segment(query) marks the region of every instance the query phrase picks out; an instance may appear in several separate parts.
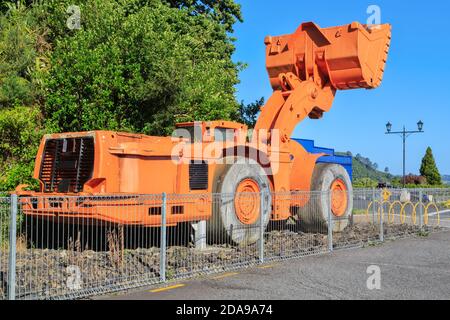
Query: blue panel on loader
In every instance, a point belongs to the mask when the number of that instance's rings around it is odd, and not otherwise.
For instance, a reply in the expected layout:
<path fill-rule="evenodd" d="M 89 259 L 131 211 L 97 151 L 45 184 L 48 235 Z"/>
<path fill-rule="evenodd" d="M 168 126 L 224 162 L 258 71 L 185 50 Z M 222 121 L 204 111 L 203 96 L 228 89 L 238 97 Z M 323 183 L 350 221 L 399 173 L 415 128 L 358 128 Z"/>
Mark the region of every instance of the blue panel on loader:
<path fill-rule="evenodd" d="M 303 146 L 309 153 L 317 154 L 322 153 L 327 154 L 327 156 L 323 156 L 317 160 L 317 163 L 325 163 L 338 164 L 343 166 L 347 171 L 352 180 L 352 156 L 346 156 L 336 155 L 334 149 L 326 148 L 316 147 L 313 140 L 299 139 L 292 139 Z"/>

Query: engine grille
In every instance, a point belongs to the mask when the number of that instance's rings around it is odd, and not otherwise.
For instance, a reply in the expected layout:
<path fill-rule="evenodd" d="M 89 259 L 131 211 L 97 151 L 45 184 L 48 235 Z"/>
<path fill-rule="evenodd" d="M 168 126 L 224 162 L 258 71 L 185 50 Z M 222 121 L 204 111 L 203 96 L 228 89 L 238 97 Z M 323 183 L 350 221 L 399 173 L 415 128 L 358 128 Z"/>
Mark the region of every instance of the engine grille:
<path fill-rule="evenodd" d="M 208 164 L 204 161 L 200 162 L 194 162 L 192 159 L 191 162 L 189 166 L 189 180 L 190 190 L 207 190 L 208 188 Z"/>
<path fill-rule="evenodd" d="M 94 162 L 94 141 L 93 137 L 82 137 L 78 138 L 72 138 L 50 139 L 46 141 L 40 170 L 39 179 L 44 183 L 44 192 L 54 192 L 63 193 L 72 192 L 76 193 L 81 192 L 85 183 L 92 178 Z"/>

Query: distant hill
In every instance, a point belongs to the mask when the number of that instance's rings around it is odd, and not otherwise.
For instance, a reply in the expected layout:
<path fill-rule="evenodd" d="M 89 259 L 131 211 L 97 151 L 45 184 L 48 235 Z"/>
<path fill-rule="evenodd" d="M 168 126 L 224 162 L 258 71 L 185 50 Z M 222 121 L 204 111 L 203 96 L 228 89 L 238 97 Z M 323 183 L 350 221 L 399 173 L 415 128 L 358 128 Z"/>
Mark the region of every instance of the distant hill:
<path fill-rule="evenodd" d="M 354 181 L 358 179 L 365 178 L 369 178 L 376 181 L 384 183 L 386 182 L 390 182 L 391 181 L 393 177 L 391 174 L 379 171 L 369 165 L 368 165 L 364 163 L 360 160 L 354 157 L 353 160 L 353 179 Z"/>
<path fill-rule="evenodd" d="M 378 170 L 378 164 L 373 162 L 368 158 L 361 156 L 363 155 L 358 154 L 354 157 L 351 152 L 336 152 L 337 155 L 352 156 L 353 158 L 353 182 L 354 182 L 360 179 L 369 178 L 375 182 L 382 183 L 396 184 L 394 180 L 398 180 L 402 177 L 397 176 Z M 450 185 L 450 175 L 443 174 L 442 177 L 442 181 L 446 184 Z"/>
<path fill-rule="evenodd" d="M 449 184 L 450 184 L 450 175 L 442 175 L 442 179 L 444 183 Z"/>
<path fill-rule="evenodd" d="M 370 159 L 364 157 L 359 154 L 355 155 L 357 156 L 353 156 L 353 181 L 364 178 L 369 178 L 372 180 L 382 183 L 391 182 L 394 177 L 393 175 L 378 170 L 378 166 L 376 163 L 372 163 Z M 337 155 L 351 155 L 351 152 L 338 152 Z"/>

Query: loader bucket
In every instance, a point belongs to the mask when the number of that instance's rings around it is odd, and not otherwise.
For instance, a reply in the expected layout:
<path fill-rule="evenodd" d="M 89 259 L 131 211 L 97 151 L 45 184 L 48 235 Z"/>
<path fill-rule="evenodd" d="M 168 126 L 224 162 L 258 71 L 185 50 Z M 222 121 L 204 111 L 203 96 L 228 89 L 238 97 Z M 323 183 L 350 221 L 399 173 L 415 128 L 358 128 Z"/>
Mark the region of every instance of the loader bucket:
<path fill-rule="evenodd" d="M 358 88 L 365 88 L 370 89 L 378 87 L 382 81 L 390 45 L 391 35 L 391 26 L 387 24 L 368 27 L 356 22 L 346 26 L 323 29 L 324 34 L 331 40 L 331 44 L 326 48 L 325 57 L 330 81 L 335 88 L 342 90 Z"/>
<path fill-rule="evenodd" d="M 284 88 L 279 74 L 292 72 L 303 81 L 315 75 L 316 66 L 324 78 L 329 80 L 333 87 L 342 90 L 358 88 L 364 88 L 371 89 L 379 86 L 382 80 L 390 44 L 391 36 L 391 26 L 387 24 L 368 27 L 357 22 L 341 26 L 326 28 L 321 28 L 313 22 L 302 23 L 294 34 L 273 37 L 269 36 L 265 38 L 266 50 L 266 65 L 273 90 Z"/>

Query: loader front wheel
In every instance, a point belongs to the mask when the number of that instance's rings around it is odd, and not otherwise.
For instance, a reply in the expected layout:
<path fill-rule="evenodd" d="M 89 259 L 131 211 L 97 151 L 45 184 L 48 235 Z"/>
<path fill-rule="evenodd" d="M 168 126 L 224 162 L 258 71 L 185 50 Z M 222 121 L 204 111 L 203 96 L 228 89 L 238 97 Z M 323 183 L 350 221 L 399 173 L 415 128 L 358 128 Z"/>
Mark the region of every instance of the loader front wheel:
<path fill-rule="evenodd" d="M 254 243 L 260 239 L 261 229 L 261 222 L 264 231 L 269 221 L 271 210 L 271 198 L 269 181 L 262 168 L 257 162 L 250 159 L 239 157 L 223 158 L 223 164 L 217 165 L 215 182 L 213 208 L 213 217 L 208 221 L 207 226 L 209 237 L 212 241 L 221 243 L 225 242 L 232 243 L 243 246 Z M 261 194 L 263 194 L 263 210 L 261 210 Z"/>
<path fill-rule="evenodd" d="M 311 185 L 311 195 L 308 204 L 304 207 L 299 209 L 299 225 L 303 231 L 308 232 L 326 233 L 328 229 L 328 214 L 330 207 L 329 190 L 331 193 L 331 209 L 333 224 L 333 232 L 342 232 L 348 225 L 353 207 L 352 186 L 351 180 L 349 175 L 343 166 L 335 164 L 317 164 L 314 170 Z"/>

